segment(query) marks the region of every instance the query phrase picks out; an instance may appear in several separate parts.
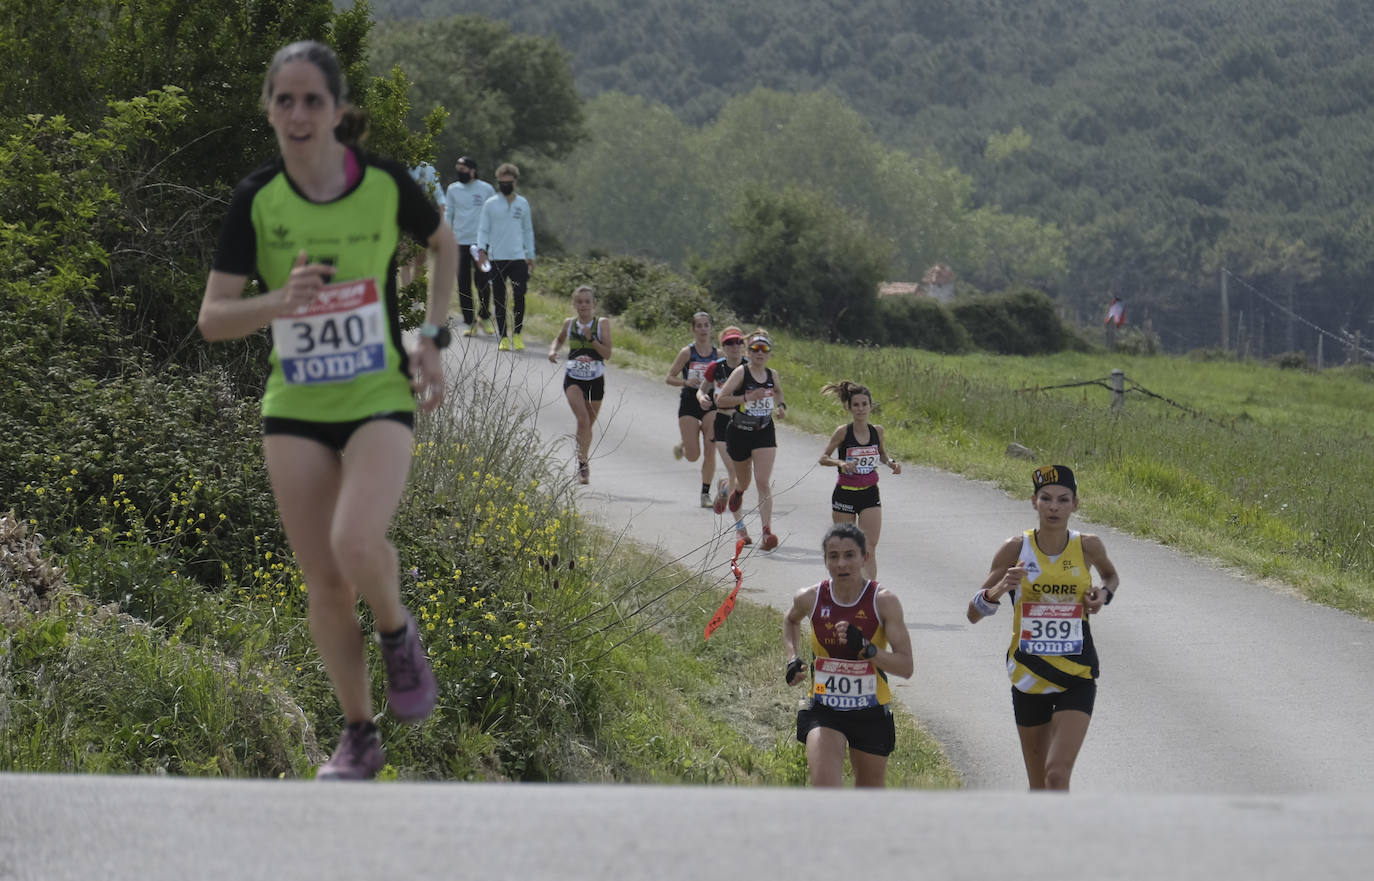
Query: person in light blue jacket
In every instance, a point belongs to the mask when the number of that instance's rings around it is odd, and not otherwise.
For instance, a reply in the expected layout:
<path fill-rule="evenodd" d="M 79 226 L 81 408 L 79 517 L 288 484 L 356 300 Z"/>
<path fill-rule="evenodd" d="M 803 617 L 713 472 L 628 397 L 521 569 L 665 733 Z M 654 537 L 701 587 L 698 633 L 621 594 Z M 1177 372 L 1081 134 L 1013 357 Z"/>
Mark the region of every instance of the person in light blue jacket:
<path fill-rule="evenodd" d="M 496 171 L 498 193 L 486 201 L 481 212 L 478 233 L 478 263 L 491 262 L 490 279 L 498 329 L 501 339 L 498 348 L 503 351 L 523 350 L 522 332 L 527 284 L 535 263 L 535 242 L 529 203 L 524 197 L 514 193 L 520 170 L 512 163 L 503 163 Z M 508 321 L 505 288 L 507 279 L 511 285 L 514 315 Z"/>
<path fill-rule="evenodd" d="M 448 186 L 445 198 L 445 211 L 459 247 L 457 285 L 459 304 L 463 319 L 468 326 L 463 335 L 471 337 L 477 333 L 479 318 L 484 333 L 491 334 L 496 332 L 491 323 L 489 280 L 472 252 L 472 246 L 477 245 L 481 214 L 485 202 L 495 194 L 494 187 L 478 178 L 478 168 L 475 160 L 467 156 L 461 156 L 454 165 L 458 180 Z M 476 287 L 476 302 L 473 296 L 474 282 Z"/>

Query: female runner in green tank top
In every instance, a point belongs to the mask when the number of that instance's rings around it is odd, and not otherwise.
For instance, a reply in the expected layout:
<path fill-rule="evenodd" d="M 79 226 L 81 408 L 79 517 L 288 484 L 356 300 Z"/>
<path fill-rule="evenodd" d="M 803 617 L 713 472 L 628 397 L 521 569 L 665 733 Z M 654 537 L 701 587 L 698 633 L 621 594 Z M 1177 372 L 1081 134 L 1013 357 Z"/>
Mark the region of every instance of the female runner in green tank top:
<path fill-rule="evenodd" d="M 270 326 L 273 337 L 271 368 L 262 404 L 265 459 L 283 526 L 308 590 L 310 628 L 343 712 L 344 729 L 336 753 L 318 770 L 317 779 L 368 779 L 386 763 L 373 717 L 365 647 L 356 610 L 359 594 L 367 602 L 382 643 L 390 710 L 401 721 L 417 722 L 431 715 L 437 688 L 413 618 L 400 600 L 397 552 L 386 536 L 403 491 L 413 448 L 413 410 L 436 408 L 444 394 L 439 350 L 446 344 L 449 287 L 456 271 L 456 244 L 447 224 L 401 164 L 365 154 L 356 144 L 364 125 L 347 104 L 344 77 L 332 49 L 305 40 L 278 50 L 266 75 L 261 97 L 281 155 L 246 177 L 235 190 L 201 307 L 198 325 L 207 340 L 238 339 Z M 432 261 L 426 323 L 408 352 L 401 343 L 395 282 L 395 248 L 402 232 L 426 244 Z M 244 296 L 249 278 L 257 279 L 260 291 Z"/>

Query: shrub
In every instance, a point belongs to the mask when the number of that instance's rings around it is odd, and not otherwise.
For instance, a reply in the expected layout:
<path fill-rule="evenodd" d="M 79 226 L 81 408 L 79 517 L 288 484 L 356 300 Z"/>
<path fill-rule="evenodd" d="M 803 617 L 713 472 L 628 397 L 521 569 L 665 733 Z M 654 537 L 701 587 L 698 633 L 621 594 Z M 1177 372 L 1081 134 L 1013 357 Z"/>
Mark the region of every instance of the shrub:
<path fill-rule="evenodd" d="M 985 295 L 956 299 L 950 308 L 955 318 L 965 329 L 977 347 L 999 354 L 1028 355 L 1061 351 L 1068 337 L 1050 299 L 1043 293 L 1028 288 L 1007 294 Z"/>
<path fill-rule="evenodd" d="M 972 348 L 971 336 L 955 319 L 951 312 L 940 302 L 926 297 L 893 296 L 879 299 L 877 304 L 878 320 L 874 328 L 875 342 L 881 345 L 910 347 L 945 353 L 958 353 Z"/>
<path fill-rule="evenodd" d="M 207 585 L 222 585 L 228 570 L 251 571 L 257 564 L 258 544 L 279 550 L 283 543 L 268 480 L 262 465 L 257 403 L 237 397 L 224 370 L 190 373 L 172 367 L 161 373 L 142 368 L 108 381 L 97 381 L 54 366 L 47 371 L 21 370 L 0 414 L 0 506 L 23 508 L 57 536 L 59 552 L 122 540 L 147 544 Z"/>
<path fill-rule="evenodd" d="M 1306 354 L 1300 351 L 1292 351 L 1271 356 L 1267 361 L 1281 369 L 1311 370 L 1312 366 Z"/>

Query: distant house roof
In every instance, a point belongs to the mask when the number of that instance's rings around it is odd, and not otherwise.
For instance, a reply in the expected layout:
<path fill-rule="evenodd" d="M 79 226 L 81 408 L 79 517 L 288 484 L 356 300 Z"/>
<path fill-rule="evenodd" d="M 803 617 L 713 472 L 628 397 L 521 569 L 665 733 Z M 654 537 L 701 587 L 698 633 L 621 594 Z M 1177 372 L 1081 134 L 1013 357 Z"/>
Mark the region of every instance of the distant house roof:
<path fill-rule="evenodd" d="M 925 272 L 921 280 L 923 285 L 944 285 L 952 283 L 955 277 L 951 268 L 945 264 L 941 263 L 933 266 Z"/>
<path fill-rule="evenodd" d="M 878 293 L 879 297 L 905 295 L 920 295 L 919 284 L 912 282 L 881 282 L 878 287 Z"/>

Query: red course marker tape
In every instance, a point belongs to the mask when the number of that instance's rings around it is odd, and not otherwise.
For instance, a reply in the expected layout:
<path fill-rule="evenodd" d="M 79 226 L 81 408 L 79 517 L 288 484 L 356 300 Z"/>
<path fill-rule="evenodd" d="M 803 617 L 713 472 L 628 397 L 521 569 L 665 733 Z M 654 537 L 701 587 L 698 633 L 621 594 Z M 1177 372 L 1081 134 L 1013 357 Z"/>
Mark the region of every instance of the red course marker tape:
<path fill-rule="evenodd" d="M 730 562 L 730 568 L 735 577 L 735 587 L 714 614 L 704 630 L 704 639 L 709 640 L 717 628 L 722 625 L 734 609 L 737 596 L 742 584 L 743 576 L 738 564 L 738 558 L 745 544 L 743 538 L 737 538 L 734 555 Z"/>

